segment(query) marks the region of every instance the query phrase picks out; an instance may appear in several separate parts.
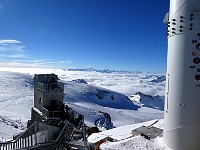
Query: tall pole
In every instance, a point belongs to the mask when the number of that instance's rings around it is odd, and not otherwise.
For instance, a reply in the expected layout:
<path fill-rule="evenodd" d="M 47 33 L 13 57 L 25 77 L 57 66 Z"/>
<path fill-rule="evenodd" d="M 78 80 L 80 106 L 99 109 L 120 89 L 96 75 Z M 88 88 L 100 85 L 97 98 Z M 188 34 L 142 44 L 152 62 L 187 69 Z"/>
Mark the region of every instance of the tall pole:
<path fill-rule="evenodd" d="M 199 139 L 200 131 L 200 0 L 170 0 L 170 6 L 169 17 L 167 17 L 168 33 L 168 53 L 166 83 L 165 104 L 164 127 L 164 140 L 167 145 L 171 148 L 175 150 L 200 150 L 200 137 Z"/>

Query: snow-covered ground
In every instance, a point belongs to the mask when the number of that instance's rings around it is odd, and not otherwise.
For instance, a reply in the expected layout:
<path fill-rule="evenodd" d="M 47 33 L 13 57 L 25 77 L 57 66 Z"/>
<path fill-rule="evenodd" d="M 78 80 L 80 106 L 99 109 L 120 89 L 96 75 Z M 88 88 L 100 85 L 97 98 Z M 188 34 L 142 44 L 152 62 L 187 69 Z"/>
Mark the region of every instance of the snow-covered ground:
<path fill-rule="evenodd" d="M 101 117 L 103 112 L 110 114 L 112 120 L 113 126 L 117 128 L 103 132 L 110 132 L 114 136 L 123 129 L 129 128 L 129 130 L 123 132 L 124 136 L 137 126 L 142 124 L 136 124 L 156 119 L 162 119 L 163 116 L 165 77 L 162 75 L 152 73 L 130 72 L 109 72 L 109 73 L 93 71 L 71 71 L 60 69 L 49 69 L 27 68 L 0 68 L 0 120 L 0 140 L 10 139 L 12 135 L 21 132 L 25 129 L 27 120 L 30 119 L 31 112 L 31 108 L 33 105 L 33 82 L 32 78 L 34 74 L 47 73 L 54 73 L 58 75 L 61 81 L 65 83 L 65 94 L 64 101 L 76 111 L 84 115 L 86 124 L 90 126 L 94 126 L 96 120 Z M 152 146 L 158 149 L 167 149 L 163 144 L 159 145 L 158 143 L 162 141 L 162 138 L 147 142 L 146 140 L 140 142 L 140 137 L 134 137 L 134 143 L 131 138 L 115 143 L 106 143 L 102 145 L 102 149 L 107 149 L 107 147 L 111 149 L 116 149 L 119 147 L 118 149 L 136 149 L 134 144 L 138 139 L 138 143 L 147 143 L 145 144 L 141 144 L 138 149 L 149 149 L 145 146 L 153 144 Z"/>
<path fill-rule="evenodd" d="M 115 142 L 110 142 L 108 141 L 102 144 L 101 144 L 100 148 L 103 150 L 123 150 L 121 149 L 130 150 L 170 150 L 164 143 L 162 137 L 158 137 L 155 139 L 148 140 L 144 138 L 141 136 L 132 136 L 132 130 L 142 126 L 148 126 L 155 122 L 157 120 L 152 120 L 150 121 L 141 123 L 130 125 L 128 125 L 116 128 L 109 130 L 104 131 L 99 133 L 95 133 L 91 135 L 88 139 L 89 142 L 95 143 L 98 141 L 107 137 L 110 137 L 116 140 Z M 162 129 L 164 124 L 163 121 L 163 119 L 160 119 L 154 126 L 159 128 Z"/>

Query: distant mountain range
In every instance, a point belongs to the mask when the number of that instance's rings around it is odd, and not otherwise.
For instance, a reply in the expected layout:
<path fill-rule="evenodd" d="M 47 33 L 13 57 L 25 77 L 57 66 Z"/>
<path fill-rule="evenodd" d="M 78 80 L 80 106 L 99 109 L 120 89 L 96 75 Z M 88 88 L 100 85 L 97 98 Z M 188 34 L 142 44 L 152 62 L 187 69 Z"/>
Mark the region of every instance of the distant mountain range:
<path fill-rule="evenodd" d="M 133 71 L 119 70 L 115 70 L 105 69 L 99 70 L 101 69 L 88 68 L 84 69 L 80 69 L 76 68 L 78 69 L 68 69 L 68 71 L 93 71 L 103 73 L 133 73 L 140 74 L 144 73 L 140 71 Z"/>

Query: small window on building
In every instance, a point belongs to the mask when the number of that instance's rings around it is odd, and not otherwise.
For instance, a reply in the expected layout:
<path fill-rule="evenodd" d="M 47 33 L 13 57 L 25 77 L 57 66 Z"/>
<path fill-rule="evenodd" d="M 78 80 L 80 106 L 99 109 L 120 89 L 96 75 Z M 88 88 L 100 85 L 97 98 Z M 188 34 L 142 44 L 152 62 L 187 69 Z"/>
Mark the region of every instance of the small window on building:
<path fill-rule="evenodd" d="M 42 104 L 42 98 L 39 99 L 39 104 Z"/>

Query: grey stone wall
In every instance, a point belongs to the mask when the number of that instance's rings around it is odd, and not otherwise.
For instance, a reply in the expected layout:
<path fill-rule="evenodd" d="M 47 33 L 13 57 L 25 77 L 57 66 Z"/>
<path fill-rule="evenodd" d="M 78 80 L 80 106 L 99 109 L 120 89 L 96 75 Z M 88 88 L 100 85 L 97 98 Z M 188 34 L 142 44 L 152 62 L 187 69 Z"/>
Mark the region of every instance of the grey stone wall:
<path fill-rule="evenodd" d="M 62 104 L 63 104 L 64 90 L 64 84 L 60 82 L 58 82 L 58 78 L 57 75 L 53 74 L 40 74 L 34 76 L 34 107 L 35 107 L 41 111 L 42 111 L 43 106 L 44 107 L 48 109 L 51 107 L 52 103 L 53 100 L 55 105 L 55 100 L 56 102 L 57 108 L 61 108 Z"/>

